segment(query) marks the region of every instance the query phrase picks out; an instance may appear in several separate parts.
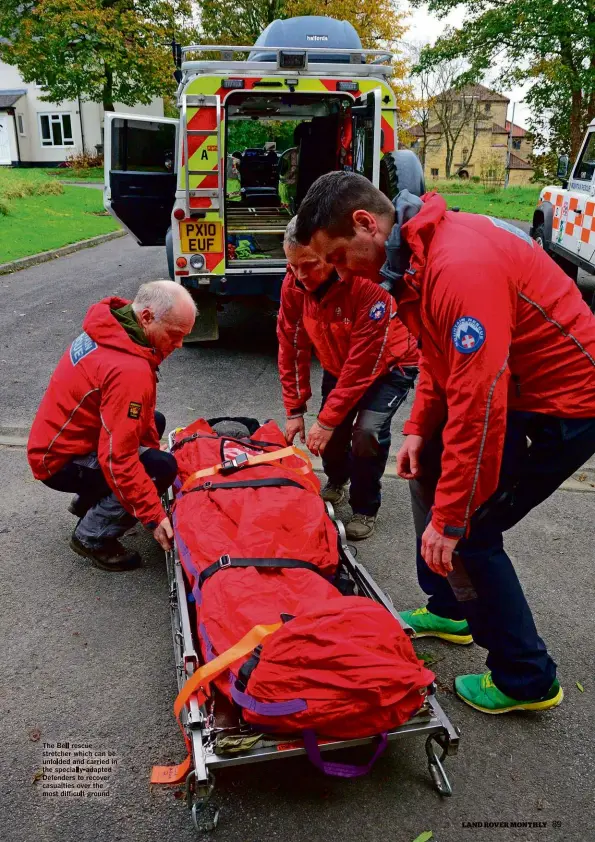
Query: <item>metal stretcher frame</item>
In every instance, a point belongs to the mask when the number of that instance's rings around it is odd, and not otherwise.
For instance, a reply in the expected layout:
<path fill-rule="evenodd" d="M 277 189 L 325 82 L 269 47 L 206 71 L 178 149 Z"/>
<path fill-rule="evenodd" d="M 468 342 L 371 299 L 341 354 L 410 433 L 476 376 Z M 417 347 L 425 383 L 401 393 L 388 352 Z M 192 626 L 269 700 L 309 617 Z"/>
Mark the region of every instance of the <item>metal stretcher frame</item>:
<path fill-rule="evenodd" d="M 277 738 L 268 735 L 252 748 L 231 754 L 216 754 L 214 748 L 218 731 L 216 718 L 209 714 L 206 706 L 200 707 L 195 697 L 191 697 L 181 716 L 182 724 L 191 742 L 193 766 L 186 779 L 187 803 L 197 830 L 207 832 L 212 831 L 218 822 L 219 810 L 211 800 L 214 788 L 214 771 L 218 768 L 295 757 L 307 753 L 299 736 Z M 421 712 L 386 735 L 389 741 L 412 735 L 426 735 L 425 745 L 429 771 L 436 789 L 443 796 L 452 796 L 452 788 L 443 765 L 446 756 L 458 753 L 459 730 L 453 725 L 437 700 L 435 684 L 428 688 L 427 702 Z M 172 548 L 166 555 L 172 628 L 178 687 L 179 691 L 203 661 L 195 640 L 188 605 L 188 590 L 175 539 Z M 413 637 L 413 630 L 401 620 L 390 599 L 380 588 L 369 573 L 355 558 L 347 544 L 343 524 L 336 517 L 332 506 L 327 503 L 327 511 L 337 530 L 341 569 L 356 585 L 358 594 L 373 599 L 383 605 L 397 620 L 406 633 Z M 319 746 L 321 752 L 374 744 L 376 737 L 323 741 Z M 254 731 L 238 722 L 237 731 L 248 735 Z M 169 508 L 172 504 L 174 496 L 171 488 L 165 501 Z"/>

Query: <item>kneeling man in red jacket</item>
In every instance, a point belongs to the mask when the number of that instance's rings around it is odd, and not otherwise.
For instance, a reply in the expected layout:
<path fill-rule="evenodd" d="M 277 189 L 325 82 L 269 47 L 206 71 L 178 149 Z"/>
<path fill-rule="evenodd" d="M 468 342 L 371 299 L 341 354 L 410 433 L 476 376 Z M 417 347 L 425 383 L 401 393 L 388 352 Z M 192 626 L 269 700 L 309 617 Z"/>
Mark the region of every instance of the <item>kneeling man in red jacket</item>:
<path fill-rule="evenodd" d="M 297 434 L 306 442 L 304 419 L 307 401 L 311 397 L 310 380 L 311 353 L 313 348 L 323 367 L 322 404 L 318 418 L 309 431 L 307 445 L 312 453 L 321 455 L 328 481 L 322 493 L 324 499 L 334 504 L 341 503 L 350 480 L 350 503 L 354 514 L 346 529 L 350 540 L 362 540 L 372 534 L 381 499 L 381 479 L 388 458 L 391 438 L 390 429 L 392 418 L 416 380 L 418 352 L 415 341 L 396 316 L 395 302 L 385 289 L 366 279 L 355 277 L 345 281 L 309 248 L 298 243 L 294 236 L 295 224 L 293 219 L 286 230 L 284 246 L 290 267 L 283 283 L 277 333 L 279 341 L 279 367 L 284 403 L 287 412 L 286 437 L 290 444 Z"/>
<path fill-rule="evenodd" d="M 173 531 L 159 498 L 176 476 L 177 466 L 173 455 L 160 451 L 160 439 L 165 427 L 165 418 L 155 411 L 158 364 L 174 351 L 193 327 L 197 310 L 189 293 L 171 280 L 142 284 L 133 303 L 116 297 L 104 299 L 90 308 L 83 323 L 83 330 L 64 354 L 52 376 L 33 423 L 28 444 L 28 458 L 34 476 L 50 488 L 77 494 L 69 510 L 80 518 L 70 541 L 71 548 L 101 569 L 113 571 L 131 569 L 140 563 L 139 554 L 125 549 L 117 539 L 138 520 L 151 530 L 163 549 L 169 549 Z"/>

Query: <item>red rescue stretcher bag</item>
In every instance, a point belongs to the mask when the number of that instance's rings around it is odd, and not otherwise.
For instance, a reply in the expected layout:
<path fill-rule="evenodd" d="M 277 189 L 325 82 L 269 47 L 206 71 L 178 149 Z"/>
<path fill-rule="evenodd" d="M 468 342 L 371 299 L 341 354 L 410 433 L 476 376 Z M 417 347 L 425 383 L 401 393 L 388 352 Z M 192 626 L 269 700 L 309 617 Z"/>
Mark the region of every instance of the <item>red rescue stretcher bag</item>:
<path fill-rule="evenodd" d="M 362 596 L 343 596 L 333 583 L 339 562 L 337 533 L 320 496 L 320 486 L 307 457 L 295 448 L 288 448 L 280 429 L 272 420 L 259 427 L 252 419 L 243 419 L 245 436 L 221 433 L 221 427 L 233 429 L 232 419 L 218 419 L 217 431 L 203 419 L 176 433 L 172 449 L 179 466 L 173 511 L 173 525 L 182 564 L 196 603 L 197 629 L 205 663 L 226 652 L 257 625 L 281 624 L 247 656 L 240 659 L 214 681 L 220 691 L 242 709 L 244 720 L 261 730 L 285 734 L 298 733 L 345 739 L 378 735 L 402 724 L 419 710 L 434 676 L 416 657 L 411 643 L 393 616 L 382 605 Z"/>

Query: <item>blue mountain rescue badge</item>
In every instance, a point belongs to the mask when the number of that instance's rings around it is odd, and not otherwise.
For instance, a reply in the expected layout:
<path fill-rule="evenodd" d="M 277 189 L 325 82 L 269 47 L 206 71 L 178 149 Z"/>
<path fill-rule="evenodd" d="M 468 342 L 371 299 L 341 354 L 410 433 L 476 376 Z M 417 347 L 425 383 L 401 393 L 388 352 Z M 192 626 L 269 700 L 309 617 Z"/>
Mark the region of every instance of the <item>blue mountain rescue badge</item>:
<path fill-rule="evenodd" d="M 70 358 L 73 366 L 77 365 L 81 360 L 98 347 L 97 343 L 93 340 L 84 331 L 72 343 L 70 350 Z"/>
<path fill-rule="evenodd" d="M 371 308 L 369 312 L 369 318 L 373 320 L 378 321 L 382 319 L 385 314 L 386 310 L 386 304 L 382 301 L 377 301 Z"/>
<path fill-rule="evenodd" d="M 461 317 L 454 324 L 451 332 L 453 343 L 457 351 L 463 354 L 470 354 L 476 351 L 485 343 L 486 333 L 484 326 L 478 320 L 471 317 Z"/>

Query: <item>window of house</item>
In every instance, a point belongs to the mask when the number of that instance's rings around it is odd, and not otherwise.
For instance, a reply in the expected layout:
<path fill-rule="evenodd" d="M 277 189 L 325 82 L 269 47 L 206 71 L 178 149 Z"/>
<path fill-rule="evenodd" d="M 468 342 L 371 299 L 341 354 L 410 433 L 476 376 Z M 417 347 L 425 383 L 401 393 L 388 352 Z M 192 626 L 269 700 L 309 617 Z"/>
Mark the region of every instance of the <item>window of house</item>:
<path fill-rule="evenodd" d="M 485 113 L 490 113 L 491 111 L 491 103 L 487 102 L 484 107 L 485 111 Z"/>
<path fill-rule="evenodd" d="M 439 169 L 437 168 L 431 168 L 431 175 L 434 177 L 438 177 L 439 175 Z"/>
<path fill-rule="evenodd" d="M 469 154 L 469 149 L 467 148 L 463 148 L 462 150 L 462 154 L 463 158 L 467 158 Z"/>
<path fill-rule="evenodd" d="M 19 134 L 23 136 L 25 135 L 24 124 L 23 115 L 18 114 L 17 117 L 17 121 Z"/>
<path fill-rule="evenodd" d="M 71 115 L 67 113 L 60 114 L 39 114 L 39 120 L 41 144 L 44 147 L 59 147 L 74 146 L 74 141 L 72 131 Z"/>
<path fill-rule="evenodd" d="M 521 138 L 513 138 L 512 143 L 512 148 L 516 150 L 520 150 L 521 148 Z"/>

